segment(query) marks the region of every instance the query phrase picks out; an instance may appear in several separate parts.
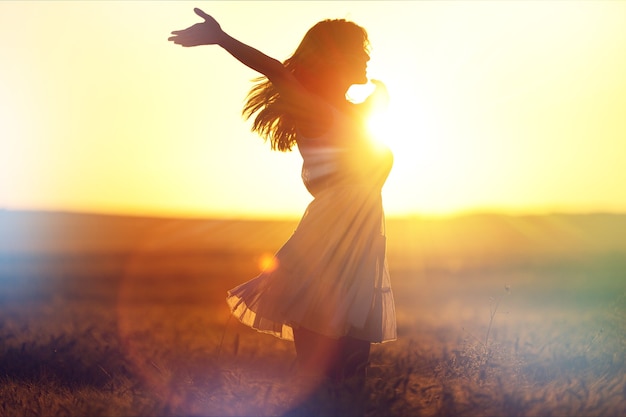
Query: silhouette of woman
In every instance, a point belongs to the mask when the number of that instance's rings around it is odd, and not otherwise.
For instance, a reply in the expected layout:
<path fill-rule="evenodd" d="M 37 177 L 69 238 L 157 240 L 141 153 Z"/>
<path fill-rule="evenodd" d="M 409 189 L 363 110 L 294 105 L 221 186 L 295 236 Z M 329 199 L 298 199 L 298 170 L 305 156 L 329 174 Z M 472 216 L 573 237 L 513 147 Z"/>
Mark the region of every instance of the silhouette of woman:
<path fill-rule="evenodd" d="M 235 39 L 223 31 L 215 19 L 198 9 L 193 10 L 205 21 L 173 33 L 169 40 L 186 47 L 201 45 L 219 45 L 242 63 L 262 74 L 249 93 L 243 112 L 248 119 L 256 114 L 252 129 L 270 141 L 272 150 L 289 151 L 296 145 L 303 158 L 302 179 L 313 198 L 292 236 L 275 255 L 275 267 L 263 271 L 259 276 L 228 291 L 227 302 L 233 314 L 244 324 L 287 340 L 294 340 L 300 373 L 305 375 L 330 378 L 335 381 L 354 376 L 364 379 L 371 344 L 396 339 L 395 310 L 385 255 L 386 248 L 381 189 L 391 169 L 393 157 L 388 149 L 369 140 L 364 124 L 376 95 L 386 95 L 382 82 L 375 82 L 376 91 L 359 105 L 346 100 L 346 93 L 351 84 L 367 84 L 368 40 L 366 31 L 354 23 L 341 19 L 320 21 L 309 30 L 292 56 L 282 63 Z"/>

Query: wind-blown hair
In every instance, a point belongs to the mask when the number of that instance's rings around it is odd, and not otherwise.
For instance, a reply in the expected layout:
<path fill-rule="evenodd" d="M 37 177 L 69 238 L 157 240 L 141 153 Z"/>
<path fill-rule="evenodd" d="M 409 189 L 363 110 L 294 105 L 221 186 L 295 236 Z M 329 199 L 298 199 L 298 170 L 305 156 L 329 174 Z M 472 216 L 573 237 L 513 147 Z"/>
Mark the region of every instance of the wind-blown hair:
<path fill-rule="evenodd" d="M 352 22 L 341 19 L 328 19 L 317 23 L 307 32 L 295 52 L 283 64 L 305 88 L 314 93 L 324 90 L 324 85 L 333 74 L 336 63 L 346 54 L 354 53 L 357 48 L 367 49 L 369 45 L 367 33 L 365 29 Z M 296 125 L 295 120 L 289 109 L 274 86 L 266 77 L 262 76 L 253 80 L 256 84 L 250 89 L 242 113 L 246 120 L 256 114 L 251 130 L 258 133 L 264 140 L 270 140 L 271 150 L 290 151 L 296 143 Z"/>

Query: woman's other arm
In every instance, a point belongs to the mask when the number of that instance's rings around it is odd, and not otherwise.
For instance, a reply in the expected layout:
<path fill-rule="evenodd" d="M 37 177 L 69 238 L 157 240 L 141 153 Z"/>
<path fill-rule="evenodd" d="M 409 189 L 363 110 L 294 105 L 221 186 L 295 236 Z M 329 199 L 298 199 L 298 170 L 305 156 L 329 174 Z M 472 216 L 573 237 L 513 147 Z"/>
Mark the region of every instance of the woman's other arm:
<path fill-rule="evenodd" d="M 357 105 L 359 113 L 360 113 L 364 119 L 370 117 L 373 112 L 382 110 L 384 111 L 388 107 L 389 101 L 389 93 L 384 83 L 379 80 L 373 79 L 369 81 L 375 86 L 374 91 L 369 95 L 365 101 Z"/>

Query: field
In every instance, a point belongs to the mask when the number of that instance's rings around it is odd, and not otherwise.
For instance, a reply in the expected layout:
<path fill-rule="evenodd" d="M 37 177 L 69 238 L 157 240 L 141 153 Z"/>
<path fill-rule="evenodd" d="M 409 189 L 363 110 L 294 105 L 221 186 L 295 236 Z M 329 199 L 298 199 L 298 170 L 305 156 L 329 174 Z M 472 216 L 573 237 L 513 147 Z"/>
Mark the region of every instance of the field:
<path fill-rule="evenodd" d="M 226 290 L 257 275 L 263 256 L 274 252 L 293 230 L 295 222 L 140 218 L 54 213 L 0 212 L 0 415 L 204 415 L 227 416 L 256 415 L 475 416 L 626 416 L 626 215 L 607 214 L 528 216 L 475 215 L 443 219 L 416 218 L 388 220 L 389 261 L 398 317 L 399 340 L 374 346 L 364 392 L 349 386 L 322 386 L 305 401 L 304 388 L 294 376 L 295 354 L 292 344 L 246 328 L 230 317 L 224 300 Z"/>

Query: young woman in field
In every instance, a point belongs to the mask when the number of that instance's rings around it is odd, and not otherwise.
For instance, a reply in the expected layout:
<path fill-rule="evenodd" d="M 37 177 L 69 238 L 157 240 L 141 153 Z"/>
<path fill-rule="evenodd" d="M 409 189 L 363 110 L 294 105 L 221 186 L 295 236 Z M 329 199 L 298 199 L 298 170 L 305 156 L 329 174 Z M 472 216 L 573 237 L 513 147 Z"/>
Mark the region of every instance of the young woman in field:
<path fill-rule="evenodd" d="M 320 21 L 309 30 L 292 56 L 282 63 L 239 41 L 224 32 L 216 20 L 199 9 L 194 12 L 205 20 L 186 29 L 172 32 L 171 41 L 182 46 L 219 45 L 239 61 L 262 74 L 249 93 L 243 112 L 248 119 L 256 114 L 252 129 L 270 141 L 272 149 L 286 152 L 296 146 L 303 157 L 302 180 L 314 198 L 306 210 L 294 234 L 275 255 L 275 267 L 267 269 L 255 278 L 229 291 L 227 301 L 234 315 L 244 324 L 284 339 L 294 340 L 300 373 L 328 377 L 334 380 L 355 376 L 364 377 L 371 344 L 396 339 L 395 309 L 385 257 L 385 235 L 381 191 L 392 165 L 392 155 L 386 147 L 375 145 L 368 136 L 364 125 L 376 94 L 386 94 L 383 83 L 376 82 L 376 91 L 360 105 L 346 100 L 346 92 L 351 85 L 367 83 L 366 69 L 369 58 L 367 32 L 358 25 L 341 19 Z"/>

